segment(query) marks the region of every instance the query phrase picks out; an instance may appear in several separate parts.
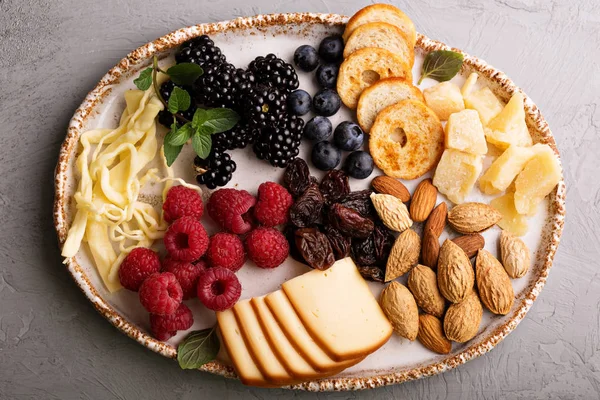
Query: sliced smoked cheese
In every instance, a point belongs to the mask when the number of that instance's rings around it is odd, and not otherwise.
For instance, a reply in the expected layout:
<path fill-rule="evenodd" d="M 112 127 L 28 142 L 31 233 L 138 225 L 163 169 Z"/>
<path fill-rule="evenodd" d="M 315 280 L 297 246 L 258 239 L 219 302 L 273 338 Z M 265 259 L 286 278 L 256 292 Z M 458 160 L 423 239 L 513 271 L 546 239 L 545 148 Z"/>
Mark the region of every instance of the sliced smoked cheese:
<path fill-rule="evenodd" d="M 314 270 L 283 283 L 282 288 L 306 329 L 311 336 L 333 360 L 342 361 L 365 356 L 382 346 L 392 335 L 392 327 L 353 261 L 349 257 L 338 261 L 326 271 Z"/>

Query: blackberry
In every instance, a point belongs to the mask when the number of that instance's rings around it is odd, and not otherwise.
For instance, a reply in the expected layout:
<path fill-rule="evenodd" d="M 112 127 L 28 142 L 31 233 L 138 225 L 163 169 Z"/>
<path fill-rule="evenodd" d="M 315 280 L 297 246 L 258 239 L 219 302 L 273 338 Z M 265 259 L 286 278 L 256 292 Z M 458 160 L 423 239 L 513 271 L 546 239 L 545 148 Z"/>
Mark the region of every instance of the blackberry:
<path fill-rule="evenodd" d="M 232 150 L 237 148 L 241 149 L 254 142 L 255 136 L 257 131 L 249 128 L 244 122 L 240 121 L 235 127 L 228 131 L 227 131 L 212 135 L 212 145 L 214 149 L 218 149 L 219 151 L 228 150 Z"/>
<path fill-rule="evenodd" d="M 278 89 L 261 85 L 259 85 L 252 89 L 248 92 L 244 99 L 244 114 L 249 127 L 253 129 L 261 129 L 282 124 L 287 117 L 287 94 L 279 91 Z"/>
<path fill-rule="evenodd" d="M 266 57 L 260 56 L 250 63 L 248 69 L 255 74 L 257 83 L 262 84 L 279 89 L 283 92 L 289 92 L 298 88 L 299 84 L 298 77 L 293 66 L 272 54 L 268 54 Z"/>
<path fill-rule="evenodd" d="M 290 115 L 282 126 L 271 126 L 263 129 L 257 137 L 252 149 L 258 158 L 269 161 L 271 165 L 282 168 L 287 166 L 289 162 L 295 158 L 299 153 L 299 147 L 301 142 L 304 122 L 301 118 L 294 115 Z"/>
<path fill-rule="evenodd" d="M 170 80 L 163 83 L 160 88 L 159 91 L 163 99 L 164 99 L 167 103 L 169 99 L 173 90 L 177 86 Z M 169 128 L 173 122 L 173 115 L 166 109 L 159 112 L 158 116 L 158 120 L 160 124 L 164 126 Z M 193 101 L 191 105 L 186 111 L 179 112 L 183 117 L 189 121 L 192 121 L 195 112 L 197 108 Z M 190 95 L 191 98 L 190 88 L 183 87 Z M 178 121 L 179 126 L 183 125 L 182 121 Z"/>
<path fill-rule="evenodd" d="M 175 58 L 177 63 L 194 63 L 204 67 L 210 65 L 220 64 L 226 62 L 225 56 L 221 51 L 207 35 L 202 35 L 202 36 L 192 39 L 182 44 L 176 53 Z"/>
<path fill-rule="evenodd" d="M 196 155 L 194 162 L 195 170 L 197 174 L 196 179 L 198 183 L 204 185 L 209 189 L 214 189 L 219 186 L 224 186 L 231 180 L 233 172 L 236 170 L 236 163 L 230 158 L 229 154 L 220 151 L 213 148 L 207 159 L 202 159 Z"/>
<path fill-rule="evenodd" d="M 236 69 L 232 64 L 226 63 L 216 65 L 212 65 L 205 67 L 203 75 L 198 78 L 194 85 L 194 95 L 197 103 L 210 107 L 225 107 L 234 109 L 238 109 L 242 101 L 242 95 L 247 92 L 254 84 L 254 76 L 251 72 L 240 69 Z"/>

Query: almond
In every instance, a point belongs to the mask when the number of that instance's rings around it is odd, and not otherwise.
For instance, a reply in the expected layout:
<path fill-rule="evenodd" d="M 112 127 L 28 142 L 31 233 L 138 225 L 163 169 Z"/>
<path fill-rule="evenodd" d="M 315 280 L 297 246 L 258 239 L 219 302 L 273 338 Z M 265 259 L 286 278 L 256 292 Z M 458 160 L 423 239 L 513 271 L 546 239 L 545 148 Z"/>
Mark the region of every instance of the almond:
<path fill-rule="evenodd" d="M 430 214 L 425 224 L 424 231 L 431 231 L 438 239 L 443 232 L 446 224 L 447 214 L 447 205 L 444 201 L 436 206 Z"/>
<path fill-rule="evenodd" d="M 500 262 L 488 251 L 483 249 L 478 252 L 476 263 L 476 276 L 477 286 L 481 300 L 485 307 L 495 314 L 506 315 L 511 309 L 514 302 L 514 293 L 510 279 L 507 273 Z"/>
<path fill-rule="evenodd" d="M 433 269 L 437 269 L 438 260 L 439 256 L 440 246 L 438 237 L 434 235 L 430 230 L 426 230 L 423 236 L 421 252 L 421 260 L 423 264 Z"/>
<path fill-rule="evenodd" d="M 435 316 L 441 318 L 445 310 L 445 305 L 446 303 L 438 288 L 436 274 L 431 268 L 423 265 L 416 265 L 411 271 L 408 278 L 407 284 L 415 299 L 418 306 L 427 313 Z"/>
<path fill-rule="evenodd" d="M 473 338 L 478 332 L 483 313 L 483 309 L 480 301 L 475 291 L 472 289 L 462 302 L 451 305 L 448 309 L 444 318 L 443 326 L 446 337 L 450 340 L 463 343 Z"/>
<path fill-rule="evenodd" d="M 399 335 L 412 341 L 416 339 L 419 327 L 419 317 L 417 305 L 413 296 L 407 288 L 398 282 L 394 281 L 389 284 L 382 292 L 380 298 L 380 302 L 382 309 L 390 321 L 395 332 Z"/>
<path fill-rule="evenodd" d="M 463 251 L 467 254 L 468 258 L 472 258 L 476 256 L 478 251 L 485 247 L 485 240 L 481 234 L 475 233 L 457 237 L 451 240 L 456 244 L 463 249 Z"/>
<path fill-rule="evenodd" d="M 391 281 L 408 272 L 418 262 L 420 250 L 420 237 L 413 229 L 407 229 L 398 236 L 391 250 L 386 266 L 385 281 Z"/>
<path fill-rule="evenodd" d="M 412 197 L 410 208 L 410 215 L 414 222 L 422 222 L 427 219 L 434 207 L 437 199 L 437 188 L 432 183 L 431 179 L 425 179 L 419 183 Z"/>
<path fill-rule="evenodd" d="M 383 175 L 374 178 L 371 183 L 372 187 L 377 193 L 391 195 L 399 199 L 403 202 L 408 202 L 410 199 L 410 194 L 407 188 L 399 181 L 394 178 L 387 176 Z"/>
<path fill-rule="evenodd" d="M 438 269 L 437 274 L 439 290 L 446 299 L 454 303 L 461 302 L 468 294 L 472 289 L 474 285 L 474 272 L 469 259 L 463 250 L 450 240 L 446 240 L 441 247 L 438 262 Z"/>
<path fill-rule="evenodd" d="M 502 263 L 506 271 L 511 278 L 519 278 L 524 276 L 527 272 L 531 263 L 530 256 L 530 252 L 525 243 L 519 238 L 508 232 L 503 230 L 500 237 L 500 250 Z"/>
<path fill-rule="evenodd" d="M 419 317 L 419 328 L 417 338 L 427 349 L 440 354 L 446 354 L 450 353 L 452 346 L 451 341 L 447 339 L 444 333 L 442 323 L 437 317 L 426 314 L 421 314 Z"/>
<path fill-rule="evenodd" d="M 452 228 L 458 232 L 463 234 L 478 233 L 486 230 L 498 222 L 502 217 L 501 213 L 494 208 L 484 203 L 466 203 L 453 207 L 448 214 L 448 221 Z"/>
<path fill-rule="evenodd" d="M 388 228 L 394 231 L 402 232 L 411 227 L 413 223 L 409 215 L 408 209 L 400 199 L 391 195 L 383 194 L 378 194 L 372 193 L 370 197 L 374 207 L 382 221 Z"/>

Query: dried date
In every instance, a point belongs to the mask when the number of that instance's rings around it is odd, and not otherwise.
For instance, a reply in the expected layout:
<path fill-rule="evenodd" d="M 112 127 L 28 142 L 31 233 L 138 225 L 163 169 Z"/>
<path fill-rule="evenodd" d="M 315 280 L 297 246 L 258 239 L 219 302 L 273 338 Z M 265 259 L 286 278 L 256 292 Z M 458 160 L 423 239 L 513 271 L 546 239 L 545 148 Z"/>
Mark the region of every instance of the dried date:
<path fill-rule="evenodd" d="M 324 203 L 324 198 L 316 185 L 310 185 L 291 207 L 289 212 L 290 214 L 290 221 L 297 227 L 304 228 L 316 223 L 320 218 Z"/>
<path fill-rule="evenodd" d="M 336 261 L 329 241 L 326 235 L 322 233 L 316 228 L 302 228 L 295 231 L 295 243 L 298 250 L 306 262 L 313 268 L 321 270 L 326 270 Z"/>
<path fill-rule="evenodd" d="M 385 273 L 382 269 L 376 266 L 359 266 L 358 269 L 363 278 L 372 281 L 384 283 Z"/>
<path fill-rule="evenodd" d="M 307 264 L 302 255 L 296 246 L 295 237 L 295 233 L 296 229 L 292 225 L 288 225 L 285 231 L 285 235 L 289 245 L 289 253 L 291 257 L 295 260 L 304 264 Z"/>
<path fill-rule="evenodd" d="M 364 266 L 371 266 L 377 264 L 377 259 L 373 237 L 373 235 L 371 235 L 364 239 L 352 239 L 352 256 L 356 263 L 356 264 Z"/>
<path fill-rule="evenodd" d="M 377 216 L 370 199 L 371 190 L 364 190 L 362 191 L 357 191 L 349 193 L 340 203 L 346 207 L 350 208 L 360 213 L 365 218 L 373 219 Z"/>
<path fill-rule="evenodd" d="M 351 239 L 343 235 L 336 229 L 331 226 L 325 226 L 325 233 L 330 243 L 336 260 L 344 258 L 350 255 L 351 247 Z"/>
<path fill-rule="evenodd" d="M 337 203 L 330 207 L 329 219 L 331 226 L 340 231 L 345 236 L 356 238 L 366 238 L 374 231 L 374 224 L 372 220 L 364 217 L 358 212 L 350 208 L 344 206 L 341 204 Z"/>
<path fill-rule="evenodd" d="M 321 182 L 320 189 L 323 196 L 328 204 L 332 204 L 338 202 L 347 196 L 350 192 L 348 177 L 343 170 L 330 170 L 325 176 Z"/>
<path fill-rule="evenodd" d="M 311 184 L 311 178 L 308 165 L 302 158 L 296 158 L 287 166 L 284 175 L 284 184 L 294 198 L 301 196 Z"/>
<path fill-rule="evenodd" d="M 390 252 L 395 240 L 395 238 L 391 231 L 381 224 L 376 224 L 372 235 L 375 252 L 376 264 L 381 265 L 386 265 Z"/>

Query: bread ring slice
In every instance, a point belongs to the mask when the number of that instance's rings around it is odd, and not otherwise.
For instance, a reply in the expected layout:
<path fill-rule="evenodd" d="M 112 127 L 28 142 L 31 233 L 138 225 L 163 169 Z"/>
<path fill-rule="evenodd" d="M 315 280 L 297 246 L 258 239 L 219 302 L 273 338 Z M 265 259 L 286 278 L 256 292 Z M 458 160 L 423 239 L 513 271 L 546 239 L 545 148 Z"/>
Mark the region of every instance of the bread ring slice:
<path fill-rule="evenodd" d="M 400 77 L 412 82 L 412 74 L 411 67 L 404 59 L 388 50 L 377 48 L 363 48 L 355 52 L 341 64 L 338 76 L 337 87 L 337 91 L 343 103 L 348 107 L 354 110 L 357 106 L 358 100 L 363 90 L 381 79 L 391 77 Z"/>
<path fill-rule="evenodd" d="M 348 40 L 350 36 L 358 27 L 367 23 L 376 22 L 385 22 L 396 26 L 404 32 L 409 40 L 409 45 L 414 48 L 416 41 L 416 32 L 414 24 L 410 18 L 395 6 L 387 4 L 373 4 L 360 10 L 351 17 L 346 26 L 343 36 L 344 41 Z"/>
<path fill-rule="evenodd" d="M 424 97 L 420 89 L 405 80 L 401 78 L 392 77 L 380 80 L 363 91 L 359 99 L 357 109 L 357 116 L 358 122 L 364 132 L 369 133 L 375 120 L 380 111 L 387 107 L 403 100 L 410 99 L 420 101 L 425 103 Z"/>
<path fill-rule="evenodd" d="M 345 45 L 343 56 L 346 58 L 359 49 L 367 47 L 375 47 L 389 50 L 406 60 L 411 67 L 414 63 L 414 46 L 411 46 L 409 39 L 401 29 L 394 25 L 383 22 L 374 22 L 362 25 L 357 28 L 348 39 Z"/>
<path fill-rule="evenodd" d="M 404 100 L 396 104 L 389 106 L 379 113 L 370 132 L 369 149 L 376 165 L 385 172 L 388 176 L 410 180 L 422 176 L 434 167 L 440 159 L 444 150 L 444 131 L 441 123 L 435 113 L 420 101 L 410 100 Z"/>

